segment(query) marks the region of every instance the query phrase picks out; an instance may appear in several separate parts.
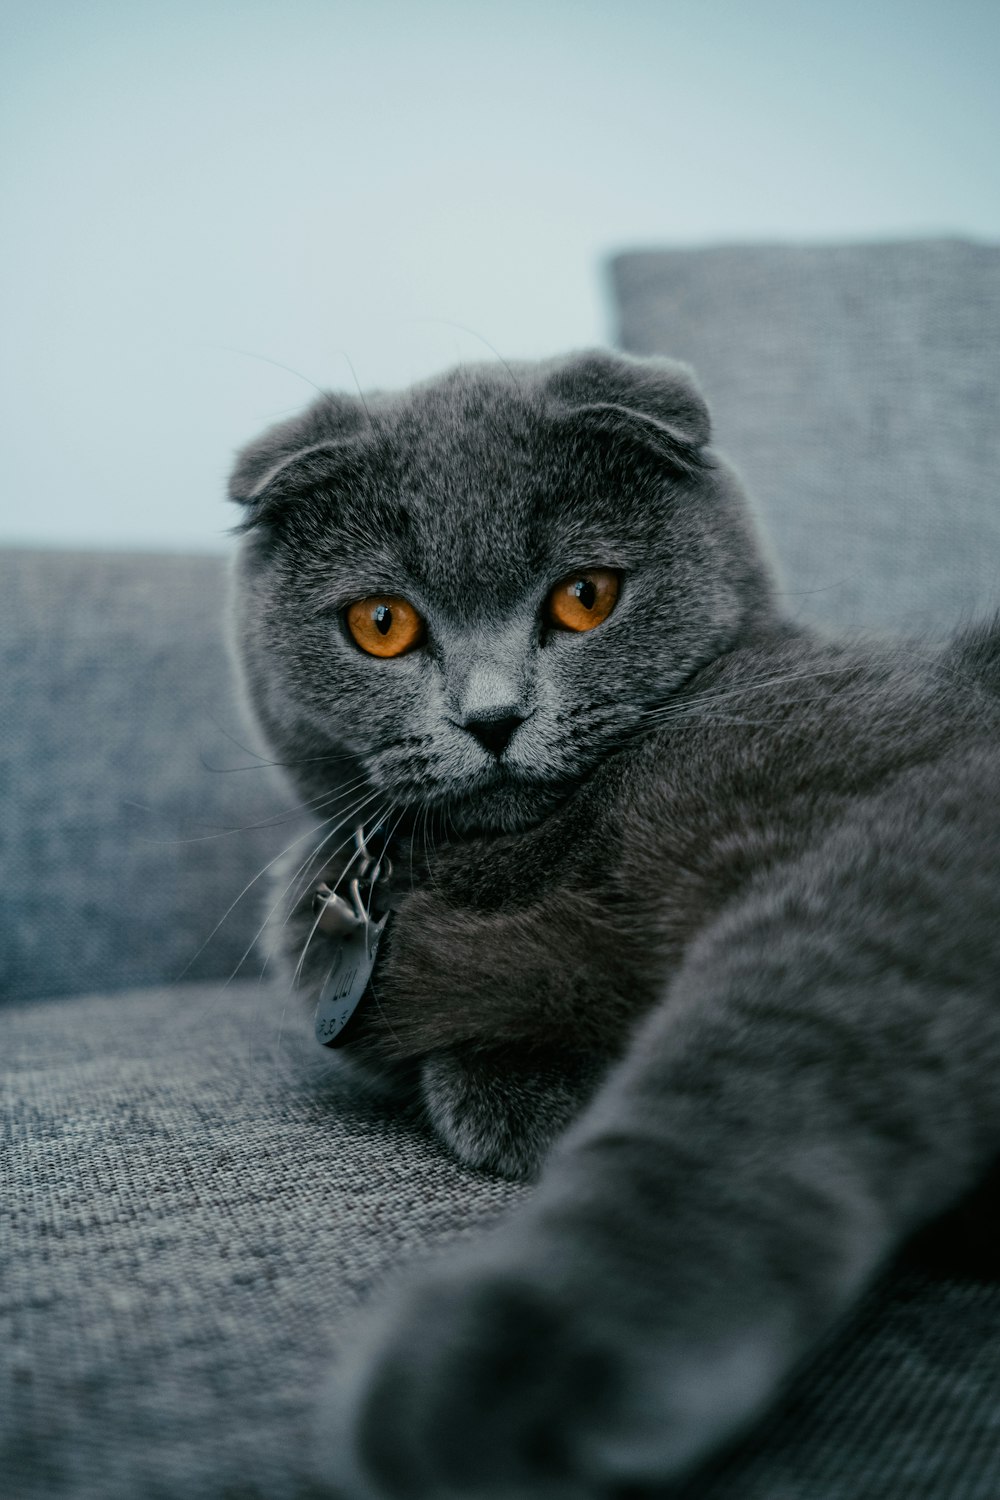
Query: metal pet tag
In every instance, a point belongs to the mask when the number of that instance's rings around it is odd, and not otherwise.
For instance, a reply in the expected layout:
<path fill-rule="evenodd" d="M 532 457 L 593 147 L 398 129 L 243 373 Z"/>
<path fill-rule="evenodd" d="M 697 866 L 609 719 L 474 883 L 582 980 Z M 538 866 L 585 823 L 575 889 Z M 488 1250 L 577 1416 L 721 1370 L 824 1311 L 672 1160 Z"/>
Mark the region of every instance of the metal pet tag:
<path fill-rule="evenodd" d="M 324 1047 L 336 1045 L 337 1039 L 352 1016 L 367 987 L 376 959 L 379 941 L 388 919 L 388 912 L 376 923 L 363 916 L 354 930 L 339 940 L 334 966 L 323 985 L 315 1015 L 315 1036 Z"/>
<path fill-rule="evenodd" d="M 349 902 L 322 883 L 315 896 L 316 928 L 335 939 L 335 959 L 323 985 L 315 1014 L 315 1036 L 323 1046 L 335 1046 L 365 991 L 375 963 L 379 941 L 389 916 L 388 910 L 375 921 L 370 914 L 381 877 L 387 884 L 392 865 L 388 859 L 376 860 L 366 846 L 363 826 L 355 830 L 357 874 L 349 883 Z M 367 906 L 362 898 L 360 884 L 363 879 L 369 889 Z"/>

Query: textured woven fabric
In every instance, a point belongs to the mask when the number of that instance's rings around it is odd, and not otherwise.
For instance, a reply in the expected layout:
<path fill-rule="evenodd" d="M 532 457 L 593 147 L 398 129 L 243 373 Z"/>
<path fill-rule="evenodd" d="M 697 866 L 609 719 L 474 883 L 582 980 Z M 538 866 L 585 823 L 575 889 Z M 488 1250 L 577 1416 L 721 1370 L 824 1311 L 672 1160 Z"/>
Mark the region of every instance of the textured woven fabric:
<path fill-rule="evenodd" d="M 671 1492 L 670 1500 L 997 1500 L 1000 1488 L 1000 1282 L 937 1279 L 916 1264 L 900 1263 L 874 1290 L 851 1323 L 794 1382 L 785 1400 L 737 1450 L 685 1487 Z"/>
<path fill-rule="evenodd" d="M 0 1495 L 15 1500 L 300 1500 L 317 1494 L 309 1459 L 316 1393 L 358 1301 L 375 1296 L 387 1276 L 434 1247 L 497 1220 L 526 1191 L 463 1169 L 414 1128 L 362 1106 L 334 1075 L 319 1049 L 301 1050 L 305 1030 L 268 991 L 245 983 L 228 988 L 201 986 L 13 1006 L 0 1013 L 0 1053 L 5 1065 L 0 1307 Z M 1000 1286 L 935 1279 L 911 1267 L 892 1274 L 769 1422 L 720 1465 L 681 1492 L 685 1500 L 996 1500 L 1000 1485 Z"/>
<path fill-rule="evenodd" d="M 175 980 L 189 963 L 191 977 L 229 975 L 248 947 L 261 917 L 258 883 L 211 937 L 212 928 L 253 874 L 296 835 L 288 820 L 253 828 L 286 812 L 270 772 L 228 737 L 250 744 L 236 702 L 223 640 L 225 563 L 219 558 L 70 554 L 0 550 L 0 798 L 0 998 L 77 993 Z M 208 766 L 249 768 L 238 772 L 212 772 Z"/>
<path fill-rule="evenodd" d="M 264 989 L 245 983 L 225 989 L 200 986 L 12 1006 L 0 1013 L 0 1050 L 4 1071 L 0 1281 L 0 1494 L 10 1500 L 284 1500 L 308 1494 L 307 1444 L 316 1395 L 350 1309 L 392 1269 L 423 1251 L 496 1216 L 521 1190 L 462 1169 L 420 1133 L 383 1112 L 368 1113 L 334 1077 L 318 1047 L 293 1056 L 302 1029 Z"/>
<path fill-rule="evenodd" d="M 718 445 L 743 470 L 782 568 L 787 608 L 794 615 L 836 627 L 935 632 L 1000 604 L 1000 248 L 954 241 L 830 247 L 767 246 L 629 253 L 611 265 L 621 344 L 632 352 L 669 354 L 693 364 L 712 408 Z"/>

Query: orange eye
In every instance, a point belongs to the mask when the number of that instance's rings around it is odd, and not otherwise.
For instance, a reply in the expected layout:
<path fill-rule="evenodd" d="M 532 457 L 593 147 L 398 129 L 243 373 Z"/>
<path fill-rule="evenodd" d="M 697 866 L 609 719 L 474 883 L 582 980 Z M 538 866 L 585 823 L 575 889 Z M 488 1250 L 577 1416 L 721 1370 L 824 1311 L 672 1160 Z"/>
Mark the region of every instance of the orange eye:
<path fill-rule="evenodd" d="M 548 598 L 548 611 L 551 622 L 565 629 L 584 633 L 600 624 L 609 616 L 617 600 L 619 589 L 619 576 L 610 569 L 598 568 L 568 575 L 555 585 Z"/>
<path fill-rule="evenodd" d="M 361 649 L 374 656 L 386 658 L 402 655 L 420 643 L 424 635 L 424 623 L 420 615 L 405 599 L 394 596 L 370 596 L 348 605 L 345 617 L 350 634 Z"/>

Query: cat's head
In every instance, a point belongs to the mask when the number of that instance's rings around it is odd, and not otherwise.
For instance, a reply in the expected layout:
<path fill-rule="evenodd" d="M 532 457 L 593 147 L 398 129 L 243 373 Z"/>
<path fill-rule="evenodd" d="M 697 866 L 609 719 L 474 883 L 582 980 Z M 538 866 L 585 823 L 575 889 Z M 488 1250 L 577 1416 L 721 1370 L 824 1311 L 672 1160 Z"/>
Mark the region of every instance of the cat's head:
<path fill-rule="evenodd" d="M 240 454 L 231 482 L 231 496 L 245 508 L 238 576 L 237 634 L 247 686 L 262 727 L 304 794 L 328 789 L 335 756 L 369 781 L 395 809 L 437 808 L 458 828 L 516 829 L 539 816 L 645 722 L 690 676 L 770 614 L 770 585 L 736 479 L 710 450 L 708 412 L 686 366 L 592 351 L 546 363 L 466 367 L 401 393 L 322 397 L 301 416 L 270 430 Z"/>

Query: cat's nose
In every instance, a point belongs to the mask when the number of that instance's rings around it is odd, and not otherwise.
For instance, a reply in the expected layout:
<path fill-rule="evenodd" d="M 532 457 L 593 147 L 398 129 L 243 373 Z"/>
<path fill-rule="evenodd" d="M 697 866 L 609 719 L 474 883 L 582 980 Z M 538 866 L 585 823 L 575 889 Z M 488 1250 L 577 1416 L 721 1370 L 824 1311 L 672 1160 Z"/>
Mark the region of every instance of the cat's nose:
<path fill-rule="evenodd" d="M 496 715 L 467 720 L 462 727 L 469 733 L 488 751 L 499 757 L 503 753 L 517 729 L 524 721 L 523 715 L 502 712 Z"/>

